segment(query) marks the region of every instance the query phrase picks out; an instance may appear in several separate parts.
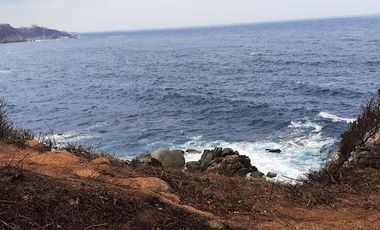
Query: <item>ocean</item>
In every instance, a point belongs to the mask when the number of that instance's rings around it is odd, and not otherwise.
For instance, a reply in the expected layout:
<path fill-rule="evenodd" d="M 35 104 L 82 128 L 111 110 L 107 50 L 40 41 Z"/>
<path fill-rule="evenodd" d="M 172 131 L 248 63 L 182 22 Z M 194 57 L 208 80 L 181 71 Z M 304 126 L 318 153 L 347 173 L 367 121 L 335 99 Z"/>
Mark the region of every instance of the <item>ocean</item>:
<path fill-rule="evenodd" d="M 264 173 L 271 171 L 283 176 L 297 178 L 310 170 L 320 168 L 335 150 L 341 134 L 359 112 L 361 104 L 380 88 L 380 16 L 362 17 L 256 24 L 179 29 L 79 34 L 79 39 L 54 40 L 0 45 L 0 94 L 8 103 L 7 110 L 18 125 L 38 132 L 47 133 L 59 143 L 75 141 L 109 151 L 120 157 L 129 159 L 139 154 L 162 148 L 196 149 L 201 150 L 218 146 L 229 147 L 251 157 L 251 163 Z M 267 153 L 266 148 L 280 148 L 282 153 Z M 200 155 L 185 155 L 188 160 L 199 159 Z"/>

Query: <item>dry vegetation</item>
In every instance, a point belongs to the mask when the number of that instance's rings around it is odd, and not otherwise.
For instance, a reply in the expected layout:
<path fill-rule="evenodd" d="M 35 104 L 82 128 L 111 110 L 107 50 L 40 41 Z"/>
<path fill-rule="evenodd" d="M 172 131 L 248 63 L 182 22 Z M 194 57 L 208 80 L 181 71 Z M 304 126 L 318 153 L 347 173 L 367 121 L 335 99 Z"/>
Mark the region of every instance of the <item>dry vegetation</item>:
<path fill-rule="evenodd" d="M 354 151 L 355 147 L 363 145 L 366 141 L 380 130 L 380 88 L 378 94 L 378 95 L 371 98 L 362 106 L 361 111 L 358 116 L 357 120 L 351 123 L 348 130 L 342 133 L 341 138 L 342 138 L 339 147 L 339 152 L 340 160 L 337 166 L 341 166 L 341 164 L 349 158 L 351 152 Z"/>

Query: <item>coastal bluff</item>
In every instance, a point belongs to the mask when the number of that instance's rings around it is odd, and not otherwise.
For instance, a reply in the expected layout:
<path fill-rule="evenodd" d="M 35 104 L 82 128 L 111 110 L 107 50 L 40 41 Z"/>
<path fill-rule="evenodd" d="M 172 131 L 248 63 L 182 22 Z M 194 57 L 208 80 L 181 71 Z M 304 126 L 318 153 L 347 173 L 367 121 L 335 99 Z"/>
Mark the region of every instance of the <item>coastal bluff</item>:
<path fill-rule="evenodd" d="M 75 36 L 71 34 L 57 30 L 39 26 L 35 25 L 28 27 L 23 27 L 17 28 L 13 27 L 9 24 L 0 24 L 0 43 L 7 43 L 22 42 L 38 40 L 58 39 L 61 38 L 74 38 Z"/>

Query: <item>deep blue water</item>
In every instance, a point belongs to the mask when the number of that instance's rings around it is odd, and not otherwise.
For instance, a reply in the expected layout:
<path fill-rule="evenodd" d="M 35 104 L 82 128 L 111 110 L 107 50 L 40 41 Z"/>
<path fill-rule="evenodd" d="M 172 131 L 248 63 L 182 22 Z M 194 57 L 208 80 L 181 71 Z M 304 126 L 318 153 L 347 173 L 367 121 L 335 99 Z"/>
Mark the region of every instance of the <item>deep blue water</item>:
<path fill-rule="evenodd" d="M 320 161 L 333 151 L 341 133 L 347 126 L 348 119 L 355 117 L 363 101 L 377 91 L 380 86 L 380 17 L 351 18 L 200 28 L 168 30 L 81 34 L 79 39 L 10 44 L 0 45 L 0 97 L 7 99 L 9 112 L 19 125 L 41 132 L 55 131 L 54 137 L 60 141 L 77 141 L 99 147 L 126 157 L 163 147 L 180 148 L 202 148 L 218 146 L 232 147 L 251 157 L 253 164 L 265 171 L 276 171 L 284 175 L 295 176 L 320 165 Z M 281 155 L 265 153 L 264 148 L 278 147 L 284 150 Z"/>

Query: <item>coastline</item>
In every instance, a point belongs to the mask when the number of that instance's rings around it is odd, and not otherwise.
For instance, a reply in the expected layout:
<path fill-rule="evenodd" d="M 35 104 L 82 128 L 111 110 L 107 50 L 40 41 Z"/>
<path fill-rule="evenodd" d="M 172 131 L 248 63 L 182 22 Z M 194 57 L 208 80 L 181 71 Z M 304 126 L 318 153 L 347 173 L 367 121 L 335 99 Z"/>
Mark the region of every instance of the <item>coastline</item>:
<path fill-rule="evenodd" d="M 200 162 L 187 163 L 186 171 L 182 169 L 185 163 L 182 150 L 163 150 L 129 161 L 120 159 L 96 149 L 73 143 L 58 148 L 51 139 L 43 139 L 38 142 L 30 131 L 14 127 L 4 110 L 4 104 L 0 102 L 0 181 L 3 185 L 0 189 L 1 201 L 0 226 L 7 228 L 35 228 L 39 226 L 48 226 L 52 228 L 61 228 L 88 229 L 92 228 L 111 229 L 238 229 L 337 229 L 377 229 L 380 221 L 380 163 L 378 155 L 380 151 L 380 134 L 377 125 L 370 136 L 366 135 L 364 144 L 353 146 L 355 150 L 346 157 L 343 144 L 335 162 L 318 171 L 308 173 L 305 179 L 296 179 L 296 183 L 286 183 L 276 180 L 276 175 L 267 175 L 268 180 L 253 166 L 247 161 L 247 157 L 230 148 L 217 148 L 203 151 Z M 368 113 L 361 113 L 357 122 L 350 124 L 351 128 L 342 135 L 342 144 L 354 131 L 359 134 L 361 122 Z M 183 156 L 174 160 L 177 165 L 170 165 L 171 160 L 161 156 Z M 371 103 L 367 102 L 364 108 L 374 108 Z M 250 172 L 249 176 L 242 175 L 238 172 Z M 278 148 L 267 151 L 282 152 Z M 380 103 L 379 98 L 373 100 Z"/>

